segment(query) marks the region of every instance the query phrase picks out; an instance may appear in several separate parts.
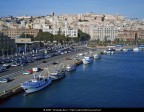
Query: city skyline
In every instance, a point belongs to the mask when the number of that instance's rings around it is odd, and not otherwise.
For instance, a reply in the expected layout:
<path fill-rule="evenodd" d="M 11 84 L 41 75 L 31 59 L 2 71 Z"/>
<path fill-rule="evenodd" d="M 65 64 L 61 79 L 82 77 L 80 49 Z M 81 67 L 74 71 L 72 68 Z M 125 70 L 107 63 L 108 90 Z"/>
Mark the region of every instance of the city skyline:
<path fill-rule="evenodd" d="M 57 15 L 62 14 L 73 14 L 84 13 L 93 12 L 99 14 L 116 14 L 123 15 L 128 18 L 135 18 L 144 19 L 144 13 L 143 15 L 144 5 L 144 1 L 142 0 L 118 0 L 120 1 L 112 0 L 100 0 L 102 1 L 96 0 L 72 0 L 74 1 L 62 0 L 59 1 L 55 0 L 45 0 L 41 1 L 39 0 L 35 0 L 35 2 L 32 0 L 22 0 L 24 1 L 14 0 L 10 1 L 6 0 L 0 0 L 1 4 L 0 5 L 0 16 L 2 17 L 11 15 L 14 16 L 21 16 L 25 15 L 32 16 L 42 16 L 52 14 L 50 13 L 55 12 Z"/>

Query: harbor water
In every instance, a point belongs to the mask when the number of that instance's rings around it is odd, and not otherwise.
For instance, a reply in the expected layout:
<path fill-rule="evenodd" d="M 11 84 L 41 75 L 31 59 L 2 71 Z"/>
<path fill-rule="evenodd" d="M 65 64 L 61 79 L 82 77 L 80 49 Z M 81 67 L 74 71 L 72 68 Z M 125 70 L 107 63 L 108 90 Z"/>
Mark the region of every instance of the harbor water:
<path fill-rule="evenodd" d="M 75 71 L 66 74 L 66 77 L 60 80 L 53 82 L 47 87 L 37 92 L 24 96 L 24 92 L 14 96 L 9 99 L 0 105 L 0 108 L 6 108 L 11 107 L 18 108 L 22 107 L 27 108 L 31 107 L 33 108 L 37 107 L 56 108 L 143 108 L 144 106 L 144 52 L 135 52 L 130 51 L 126 52 L 117 52 L 112 55 L 102 55 L 102 58 L 88 65 L 81 65 L 77 67 Z"/>

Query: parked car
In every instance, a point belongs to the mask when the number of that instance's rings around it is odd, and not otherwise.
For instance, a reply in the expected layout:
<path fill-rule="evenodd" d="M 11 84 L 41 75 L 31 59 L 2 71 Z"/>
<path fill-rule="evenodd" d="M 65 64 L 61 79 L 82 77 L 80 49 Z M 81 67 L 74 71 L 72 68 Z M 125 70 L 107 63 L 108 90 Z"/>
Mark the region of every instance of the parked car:
<path fill-rule="evenodd" d="M 28 70 L 23 72 L 23 75 L 28 75 L 33 73 L 33 70 L 31 69 Z"/>
<path fill-rule="evenodd" d="M 5 66 L 3 67 L 9 68 L 12 66 L 8 63 L 6 63 L 2 65 Z"/>
<path fill-rule="evenodd" d="M 51 63 L 54 65 L 59 64 L 56 62 Z"/>
<path fill-rule="evenodd" d="M 42 61 L 43 63 L 47 63 L 47 61 Z"/>
<path fill-rule="evenodd" d="M 0 83 L 10 82 L 9 81 L 11 80 L 8 78 L 2 78 L 1 80 L 0 78 Z"/>
<path fill-rule="evenodd" d="M 3 72 L 5 72 L 7 68 L 5 66 L 1 66 L 0 69 L 0 73 Z"/>

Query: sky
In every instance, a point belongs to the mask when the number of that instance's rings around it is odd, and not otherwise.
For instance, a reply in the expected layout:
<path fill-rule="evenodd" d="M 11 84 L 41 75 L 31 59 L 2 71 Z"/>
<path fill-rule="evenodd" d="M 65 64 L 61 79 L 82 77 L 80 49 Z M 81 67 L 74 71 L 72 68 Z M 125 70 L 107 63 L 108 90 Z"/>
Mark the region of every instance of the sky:
<path fill-rule="evenodd" d="M 31 16 L 45 16 L 51 14 L 53 11 L 56 15 L 67 14 L 72 14 L 85 13 L 92 12 L 98 14 L 117 14 L 125 16 L 127 18 L 133 18 L 144 19 L 144 0 L 0 0 L 0 17 L 3 17 L 11 15 L 12 16 L 22 16 L 26 15 Z"/>

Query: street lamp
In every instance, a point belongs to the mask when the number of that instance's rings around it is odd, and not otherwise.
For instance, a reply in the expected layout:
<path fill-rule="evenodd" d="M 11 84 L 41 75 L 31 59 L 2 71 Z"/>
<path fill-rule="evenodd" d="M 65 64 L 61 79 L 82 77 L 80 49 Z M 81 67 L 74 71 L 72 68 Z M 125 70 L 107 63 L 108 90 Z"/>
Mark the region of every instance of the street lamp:
<path fill-rule="evenodd" d="M 27 48 L 26 43 L 26 27 L 25 30 L 25 55 L 26 53 L 26 46 Z"/>

